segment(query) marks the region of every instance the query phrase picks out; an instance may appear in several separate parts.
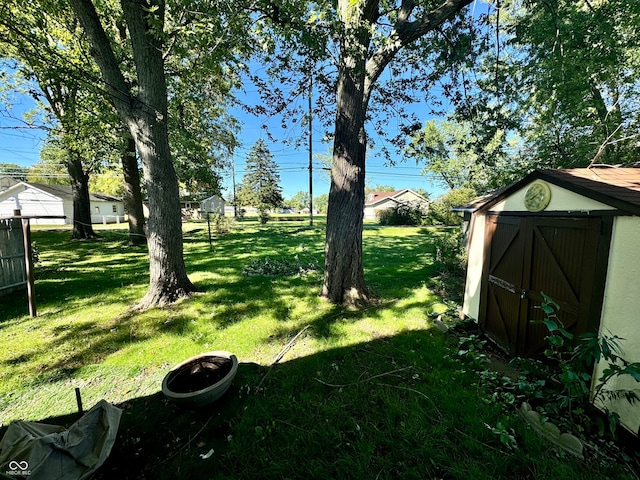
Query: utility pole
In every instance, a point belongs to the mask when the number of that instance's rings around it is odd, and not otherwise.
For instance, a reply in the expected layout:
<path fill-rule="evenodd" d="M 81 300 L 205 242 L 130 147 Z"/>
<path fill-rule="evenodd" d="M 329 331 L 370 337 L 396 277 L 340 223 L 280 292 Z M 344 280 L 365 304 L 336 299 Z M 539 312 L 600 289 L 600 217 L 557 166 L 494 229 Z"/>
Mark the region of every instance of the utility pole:
<path fill-rule="evenodd" d="M 309 113 L 308 126 L 309 130 L 308 134 L 309 140 L 309 168 L 309 199 L 310 219 L 309 217 L 310 226 L 313 226 L 313 171 L 312 162 L 313 158 L 312 141 L 312 106 L 313 84 L 312 75 L 311 73 L 309 84 Z"/>
<path fill-rule="evenodd" d="M 234 219 L 237 219 L 237 207 L 236 190 L 235 169 L 235 162 L 234 155 L 232 152 L 232 164 L 231 162 L 232 170 L 232 175 L 233 195 L 234 215 Z"/>

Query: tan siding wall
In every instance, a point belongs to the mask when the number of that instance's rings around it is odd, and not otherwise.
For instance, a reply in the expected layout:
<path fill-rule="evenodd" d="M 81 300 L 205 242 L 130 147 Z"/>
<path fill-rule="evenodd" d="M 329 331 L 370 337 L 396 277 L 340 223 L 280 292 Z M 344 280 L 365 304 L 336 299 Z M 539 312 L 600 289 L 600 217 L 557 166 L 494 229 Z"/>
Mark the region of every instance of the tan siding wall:
<path fill-rule="evenodd" d="M 472 219 L 470 245 L 469 249 L 463 308 L 463 313 L 470 318 L 477 319 L 479 314 L 481 280 L 484 257 L 485 215 L 475 215 Z"/>
<path fill-rule="evenodd" d="M 581 211 L 604 210 L 611 210 L 614 208 L 607 205 L 577 194 L 573 192 L 549 183 L 548 182 L 551 192 L 551 197 L 550 202 L 545 211 Z M 490 209 L 494 212 L 511 211 L 527 211 L 524 205 L 524 196 L 528 185 L 517 191 Z"/>
<path fill-rule="evenodd" d="M 610 335 L 617 335 L 625 339 L 621 343 L 625 359 L 632 362 L 640 362 L 640 295 L 638 290 L 640 275 L 640 255 L 638 255 L 638 242 L 640 238 L 640 217 L 616 217 L 614 225 L 605 290 L 600 332 Z M 637 435 L 640 428 L 640 404 L 631 405 L 623 400 L 605 403 L 607 407 L 619 414 L 622 424 Z M 627 388 L 640 389 L 640 384 L 629 377 L 622 377 L 609 385 L 611 389 Z M 601 364 L 596 367 L 594 377 L 599 378 L 605 365 Z"/>

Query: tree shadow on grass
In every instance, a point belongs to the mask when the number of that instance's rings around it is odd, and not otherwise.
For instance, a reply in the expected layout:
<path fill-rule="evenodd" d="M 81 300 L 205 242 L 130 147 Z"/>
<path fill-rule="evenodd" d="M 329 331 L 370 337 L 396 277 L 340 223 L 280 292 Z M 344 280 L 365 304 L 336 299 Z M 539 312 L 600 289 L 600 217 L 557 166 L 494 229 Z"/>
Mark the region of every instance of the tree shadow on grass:
<path fill-rule="evenodd" d="M 547 463 L 542 459 L 549 454 L 516 414 L 508 419 L 500 407 L 482 402 L 474 373 L 467 372 L 449 352 L 447 336 L 427 331 L 412 331 L 355 345 L 325 351 L 267 367 L 241 362 L 233 385 L 221 399 L 212 405 L 196 410 L 176 405 L 157 393 L 119 403 L 123 414 L 115 446 L 105 464 L 92 476 L 91 480 L 152 478 L 158 480 L 182 478 L 212 479 L 351 478 L 355 479 L 442 478 L 532 478 L 532 471 L 542 478 L 614 478 L 621 471 L 614 465 L 595 465 L 565 457 L 554 457 Z M 507 449 L 487 426 L 505 422 L 506 427 L 513 428 L 521 449 L 515 452 Z M 41 422 L 67 426 L 77 419 L 77 414 L 41 420 Z"/>
<path fill-rule="evenodd" d="M 309 478 L 344 478 L 346 464 L 359 455 L 344 446 L 352 432 L 343 431 L 345 425 L 326 427 L 326 421 L 346 422 L 337 415 L 347 402 L 350 410 L 357 407 L 348 392 L 322 384 L 319 380 L 331 384 L 349 380 L 354 374 L 351 368 L 362 369 L 355 376 L 362 374 L 369 376 L 397 369 L 390 356 L 382 361 L 379 356 L 372 357 L 371 352 L 392 342 L 395 349 L 418 344 L 433 337 L 415 333 L 412 338 L 386 339 L 366 344 L 327 351 L 269 367 L 241 362 L 233 385 L 224 397 L 210 407 L 191 409 L 171 403 L 160 393 L 127 401 L 117 405 L 124 410 L 116 444 L 108 460 L 91 478 L 95 480 L 116 478 L 123 479 L 146 478 L 163 479 L 186 478 L 281 478 L 277 473 L 280 468 L 290 469 L 290 474 L 307 472 Z M 61 417 L 44 419 L 40 422 L 68 426 L 79 417 L 76 413 Z M 415 371 L 409 372 L 410 368 L 401 375 L 391 375 L 386 380 L 393 383 L 409 381 Z M 372 430 L 367 433 L 366 443 L 375 441 Z M 318 463 L 311 471 L 307 470 L 307 462 Z M 211 459 L 202 459 L 211 450 L 215 451 Z M 277 467 L 270 463 L 271 458 L 283 463 Z M 363 471 L 350 478 L 366 478 Z M 332 465 L 334 460 L 343 462 L 342 466 Z M 402 362 L 395 350 L 395 362 Z M 363 468 L 353 465 L 349 469 Z"/>

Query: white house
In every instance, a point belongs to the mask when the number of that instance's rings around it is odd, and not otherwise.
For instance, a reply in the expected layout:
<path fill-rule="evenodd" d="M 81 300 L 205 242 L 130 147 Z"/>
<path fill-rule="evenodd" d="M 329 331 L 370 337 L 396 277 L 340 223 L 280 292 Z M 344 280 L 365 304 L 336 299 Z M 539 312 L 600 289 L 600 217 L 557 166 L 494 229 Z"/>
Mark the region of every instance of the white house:
<path fill-rule="evenodd" d="M 36 217 L 42 217 L 53 216 L 66 218 L 33 218 L 31 222 L 35 224 L 71 224 L 73 220 L 73 199 L 71 186 L 61 185 L 32 184 L 24 182 L 19 182 L 0 192 L 0 217 L 9 217 L 13 215 L 15 210 L 20 210 L 23 216 Z M 90 195 L 91 223 L 118 223 L 124 220 L 124 204 L 122 200 L 108 195 L 96 193 Z"/>
<path fill-rule="evenodd" d="M 200 202 L 200 213 L 206 217 L 206 213 L 213 213 L 221 215 L 225 215 L 225 203 L 223 198 L 218 195 L 214 195 L 205 199 Z"/>
<path fill-rule="evenodd" d="M 621 343 L 625 360 L 640 363 L 639 295 L 640 264 L 640 168 L 583 168 L 579 169 L 535 171 L 521 180 L 494 193 L 455 209 L 467 214 L 469 222 L 468 255 L 463 311 L 466 316 L 477 320 L 480 328 L 508 353 L 519 356 L 533 356 L 545 348 L 548 331 L 541 321 L 544 315 L 540 308 L 543 291 L 561 306 L 557 314 L 568 331 L 576 335 L 586 332 L 615 335 L 624 339 Z M 640 404 L 608 399 L 602 403 L 618 414 L 622 425 L 635 434 L 640 433 Z M 608 389 L 639 389 L 639 384 L 628 375 L 611 380 Z M 605 365 L 601 361 L 593 370 L 594 392 Z"/>
<path fill-rule="evenodd" d="M 364 208 L 364 218 L 370 220 L 376 220 L 379 212 L 393 207 L 397 205 L 408 204 L 420 206 L 426 215 L 428 211 L 429 201 L 421 195 L 410 189 L 404 189 L 391 192 L 371 192 L 367 197 Z"/>

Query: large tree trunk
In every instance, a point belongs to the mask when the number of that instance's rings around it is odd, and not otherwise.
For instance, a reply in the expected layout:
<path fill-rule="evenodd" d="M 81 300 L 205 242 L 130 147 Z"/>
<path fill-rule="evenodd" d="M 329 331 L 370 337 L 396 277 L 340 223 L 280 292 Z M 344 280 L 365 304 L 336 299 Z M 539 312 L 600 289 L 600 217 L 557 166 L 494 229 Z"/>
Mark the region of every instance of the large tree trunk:
<path fill-rule="evenodd" d="M 127 133 L 127 146 L 126 150 L 123 154 L 121 160 L 123 171 L 125 189 L 124 196 L 125 206 L 128 215 L 129 233 L 129 243 L 132 245 L 138 245 L 146 242 L 144 210 L 143 205 L 135 143 L 134 139 Z"/>
<path fill-rule="evenodd" d="M 187 275 L 183 254 L 182 223 L 178 184 L 169 144 L 168 130 L 167 91 L 162 52 L 162 39 L 154 33 L 158 22 L 164 23 L 164 2 L 160 0 L 152 2 L 156 8 L 155 18 L 151 18 L 148 4 L 139 0 L 120 0 L 130 36 L 139 87 L 137 101 L 133 109 L 120 109 L 130 115 L 126 120 L 141 159 L 146 182 L 149 201 L 149 215 L 147 240 L 150 259 L 150 288 L 139 304 L 141 309 L 173 302 L 179 298 L 189 296 L 195 289 Z"/>
<path fill-rule="evenodd" d="M 338 14 L 342 26 L 338 72 L 337 109 L 333 160 L 327 217 L 324 280 L 321 294 L 331 302 L 360 305 L 369 303 L 372 297 L 365 283 L 362 259 L 362 236 L 365 176 L 366 136 L 364 127 L 370 96 L 375 84 L 388 64 L 400 50 L 436 28 L 455 15 L 473 0 L 447 0 L 431 12 L 413 19 L 413 12 L 419 3 L 413 0 L 402 0 L 394 27 L 388 38 L 374 53 L 370 51 L 372 26 L 380 19 L 379 0 L 337 0 Z"/>
<path fill-rule="evenodd" d="M 144 308 L 170 303 L 181 297 L 189 296 L 196 289 L 187 276 L 183 253 L 182 229 L 178 185 L 168 141 L 167 116 L 167 91 L 164 69 L 161 34 L 157 32 L 158 27 L 164 24 L 164 0 L 120 0 L 129 33 L 137 77 L 137 95 L 125 79 L 108 38 L 91 0 L 69 0 L 90 42 L 92 54 L 100 69 L 114 105 L 131 132 L 141 159 L 149 198 L 149 219 L 147 233 L 150 263 L 150 275 L 149 290 L 137 307 Z"/>
<path fill-rule="evenodd" d="M 178 184 L 170 153 L 166 122 L 157 121 L 154 111 L 149 115 L 142 115 L 131 127 L 142 162 L 146 181 L 149 201 L 149 216 L 147 238 L 150 260 L 150 286 L 146 295 L 139 304 L 140 309 L 156 305 L 162 305 L 190 295 L 195 289 L 187 275 L 183 254 L 182 228 Z"/>
<path fill-rule="evenodd" d="M 89 175 L 84 171 L 82 162 L 75 152 L 68 151 L 67 169 L 70 177 L 72 190 L 73 202 L 73 228 L 72 239 L 88 239 L 97 237 L 92 227 L 91 216 L 91 210 L 89 192 Z"/>
<path fill-rule="evenodd" d="M 370 39 L 368 29 L 362 27 L 358 18 L 349 27 L 350 3 L 341 0 L 341 14 L 347 25 L 341 44 L 337 91 L 337 106 L 332 167 L 326 230 L 324 282 L 321 295 L 333 303 L 360 306 L 368 304 L 371 298 L 364 276 L 362 249 L 363 210 L 364 205 L 366 141 L 365 124 L 367 101 L 365 94 L 365 55 Z M 378 2 L 373 2 L 376 9 Z"/>

